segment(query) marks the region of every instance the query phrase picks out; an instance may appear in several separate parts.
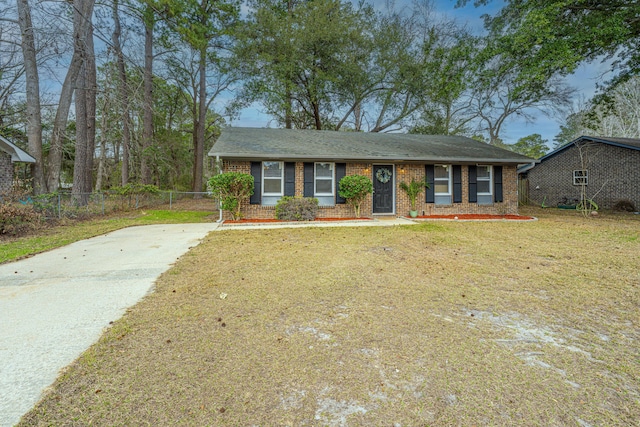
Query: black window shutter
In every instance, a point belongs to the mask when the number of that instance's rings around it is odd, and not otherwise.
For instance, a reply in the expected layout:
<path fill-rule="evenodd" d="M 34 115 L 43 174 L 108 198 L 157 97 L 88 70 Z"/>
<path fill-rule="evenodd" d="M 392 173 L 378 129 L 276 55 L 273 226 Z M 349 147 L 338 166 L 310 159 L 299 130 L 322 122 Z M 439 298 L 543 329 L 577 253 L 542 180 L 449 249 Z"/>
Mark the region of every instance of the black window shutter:
<path fill-rule="evenodd" d="M 435 203 L 434 175 L 435 173 L 434 169 L 434 165 L 427 164 L 425 167 L 425 174 L 426 178 L 425 181 L 428 186 L 425 190 L 425 203 Z"/>
<path fill-rule="evenodd" d="M 284 196 L 295 196 L 295 162 L 285 162 L 284 167 L 284 177 L 285 181 L 284 186 Z"/>
<path fill-rule="evenodd" d="M 462 203 L 462 169 L 461 165 L 453 165 L 453 203 Z"/>
<path fill-rule="evenodd" d="M 494 202 L 503 202 L 503 197 L 502 174 L 502 170 L 503 170 L 502 166 L 493 166 L 494 176 Z"/>
<path fill-rule="evenodd" d="M 261 188 L 262 166 L 262 162 L 251 162 L 251 174 L 254 180 L 254 194 L 250 198 L 250 204 L 261 204 Z"/>
<path fill-rule="evenodd" d="M 346 163 L 335 163 L 335 188 L 336 200 L 336 204 L 345 204 L 346 200 L 339 196 L 339 183 L 342 178 L 346 175 Z"/>
<path fill-rule="evenodd" d="M 314 163 L 310 163 L 304 162 L 304 182 L 303 197 L 314 197 Z"/>
<path fill-rule="evenodd" d="M 468 169 L 469 181 L 469 203 L 477 203 L 477 168 L 474 164 L 474 166 L 469 165 Z"/>

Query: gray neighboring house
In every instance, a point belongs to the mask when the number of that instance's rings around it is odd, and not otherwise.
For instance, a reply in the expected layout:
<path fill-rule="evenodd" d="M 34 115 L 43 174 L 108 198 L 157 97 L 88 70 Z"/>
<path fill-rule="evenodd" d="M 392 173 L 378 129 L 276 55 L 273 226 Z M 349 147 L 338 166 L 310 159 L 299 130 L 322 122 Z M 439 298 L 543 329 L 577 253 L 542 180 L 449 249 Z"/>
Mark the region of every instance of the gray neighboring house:
<path fill-rule="evenodd" d="M 0 135 L 0 195 L 7 192 L 12 189 L 14 174 L 14 163 L 18 162 L 27 163 L 35 163 L 35 159 L 27 153 L 5 138 Z"/>
<path fill-rule="evenodd" d="M 374 133 L 229 127 L 224 129 L 208 155 L 221 161 L 223 172 L 233 171 L 251 174 L 254 178 L 255 193 L 242 208 L 245 218 L 273 218 L 275 204 L 282 196 L 301 196 L 318 198 L 320 206 L 319 218 L 343 218 L 353 216 L 353 211 L 338 194 L 339 183 L 342 177 L 355 174 L 364 175 L 372 179 L 374 190 L 361 207 L 362 216 L 389 215 L 406 215 L 410 207 L 409 199 L 400 188 L 400 183 L 414 180 L 426 180 L 430 187 L 420 195 L 416 210 L 422 215 L 457 214 L 463 213 L 484 214 L 516 214 L 518 210 L 517 191 L 517 166 L 535 161 L 531 158 L 465 137 L 406 134 Z"/>
<path fill-rule="evenodd" d="M 540 158 L 536 164 L 521 167 L 518 171 L 522 179 L 528 182 L 529 201 L 553 207 L 559 204 L 575 203 L 576 199 L 580 199 L 582 187 L 585 186 L 586 196 L 592 199 L 602 208 L 610 208 L 620 200 L 627 199 L 633 202 L 636 208 L 640 210 L 640 139 L 581 136 L 570 143 L 555 150 Z"/>

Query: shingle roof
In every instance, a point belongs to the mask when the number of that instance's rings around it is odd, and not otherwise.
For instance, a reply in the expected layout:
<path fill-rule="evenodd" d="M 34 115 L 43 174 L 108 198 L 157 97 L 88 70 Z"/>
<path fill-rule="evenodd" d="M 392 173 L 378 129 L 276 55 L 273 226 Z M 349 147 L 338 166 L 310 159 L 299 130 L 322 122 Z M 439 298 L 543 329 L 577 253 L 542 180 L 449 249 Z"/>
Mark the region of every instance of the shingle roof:
<path fill-rule="evenodd" d="M 627 138 L 605 137 L 601 137 L 583 136 L 572 142 L 576 142 L 580 140 L 589 140 L 606 144 L 619 146 L 632 149 L 640 150 L 640 139 Z"/>
<path fill-rule="evenodd" d="M 36 161 L 33 157 L 12 143 L 4 137 L 0 136 L 0 150 L 1 150 L 11 155 L 12 162 L 36 163 Z"/>
<path fill-rule="evenodd" d="M 640 139 L 607 137 L 603 137 L 581 136 L 573 141 L 558 148 L 552 151 L 538 159 L 538 163 L 556 155 L 557 154 L 575 145 L 576 143 L 584 141 L 590 141 L 636 150 L 640 150 Z M 519 172 L 524 172 L 532 168 L 528 166 L 519 170 Z"/>
<path fill-rule="evenodd" d="M 208 156 L 218 156 L 224 159 L 247 160 L 264 160 L 268 159 L 287 160 L 367 161 L 426 162 L 489 163 L 518 164 L 529 163 L 535 160 L 525 156 L 465 137 L 455 136 L 440 136 L 408 134 L 373 133 L 302 130 L 230 127 L 223 129 L 221 136 L 210 151 Z"/>
<path fill-rule="evenodd" d="M 576 143 L 585 141 L 589 141 L 636 150 L 640 150 L 640 139 L 608 137 L 602 137 L 582 136 L 546 154 L 536 161 L 536 164 L 544 161 L 571 147 L 575 146 Z M 533 164 L 528 164 L 530 165 L 525 165 L 518 168 L 518 173 L 524 173 L 536 166 Z"/>

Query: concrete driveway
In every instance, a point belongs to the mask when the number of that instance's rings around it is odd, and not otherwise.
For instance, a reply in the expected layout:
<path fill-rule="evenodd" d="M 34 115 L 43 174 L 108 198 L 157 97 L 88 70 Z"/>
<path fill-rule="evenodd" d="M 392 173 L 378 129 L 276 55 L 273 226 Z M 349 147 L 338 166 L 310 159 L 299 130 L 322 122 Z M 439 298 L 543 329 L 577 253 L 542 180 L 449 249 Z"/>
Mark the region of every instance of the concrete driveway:
<path fill-rule="evenodd" d="M 150 291 L 157 278 L 191 247 L 196 246 L 209 232 L 219 228 L 217 223 L 154 225 L 127 228 L 76 243 L 22 260 L 0 265 L 0 427 L 12 426 L 37 403 L 43 390 L 54 382 L 62 368 L 68 365 L 99 338 L 110 321 L 115 321 Z M 400 218 L 388 218 L 371 221 L 359 221 L 238 225 L 221 227 L 226 230 L 310 227 L 389 226 L 416 224 L 412 221 Z"/>
<path fill-rule="evenodd" d="M 149 292 L 157 278 L 191 247 L 195 246 L 211 231 L 217 228 L 217 223 L 157 225 L 126 228 L 105 235 L 82 241 L 19 261 L 0 265 L 0 426 L 12 426 L 38 401 L 43 390 L 55 380 L 60 370 L 68 365 L 100 337 L 105 327 L 122 316 L 127 308 L 133 305 Z"/>

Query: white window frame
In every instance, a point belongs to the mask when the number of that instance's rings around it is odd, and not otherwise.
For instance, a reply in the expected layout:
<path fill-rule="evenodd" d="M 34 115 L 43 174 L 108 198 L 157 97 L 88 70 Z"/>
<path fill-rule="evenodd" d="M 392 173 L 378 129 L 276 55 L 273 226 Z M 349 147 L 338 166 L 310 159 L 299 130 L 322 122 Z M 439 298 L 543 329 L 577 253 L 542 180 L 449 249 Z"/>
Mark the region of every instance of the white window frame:
<path fill-rule="evenodd" d="M 329 196 L 334 197 L 335 179 L 335 163 L 331 162 L 314 162 L 314 196 Z M 317 164 L 326 164 L 330 165 L 331 169 L 331 177 L 317 177 Z M 329 193 L 321 193 L 317 191 L 317 184 L 318 180 L 325 181 L 331 181 L 331 186 L 330 184 L 331 192 Z"/>
<path fill-rule="evenodd" d="M 440 164 L 435 164 L 434 167 L 434 195 L 447 196 L 452 196 L 452 165 Z M 441 192 L 437 192 L 436 190 L 438 181 L 447 181 L 447 193 Z M 435 169 L 439 167 L 442 167 L 446 169 L 448 175 L 446 179 L 444 178 L 438 178 Z"/>
<path fill-rule="evenodd" d="M 574 170 L 573 173 L 573 185 L 577 186 L 584 185 L 588 185 L 588 170 Z"/>
<path fill-rule="evenodd" d="M 262 161 L 262 196 L 283 196 L 284 192 L 284 161 Z M 269 193 L 265 191 L 265 180 L 276 180 L 276 177 L 265 177 L 265 163 L 280 163 L 280 169 L 281 173 L 280 178 L 280 191 L 277 193 Z"/>
<path fill-rule="evenodd" d="M 483 192 L 477 191 L 477 195 L 493 195 L 493 179 L 494 175 L 493 170 L 493 166 L 491 165 L 477 165 L 477 168 L 488 168 L 489 173 L 489 177 L 487 178 L 483 177 L 479 177 L 476 173 L 476 184 L 477 186 L 479 181 L 488 181 L 489 183 L 489 192 Z"/>

